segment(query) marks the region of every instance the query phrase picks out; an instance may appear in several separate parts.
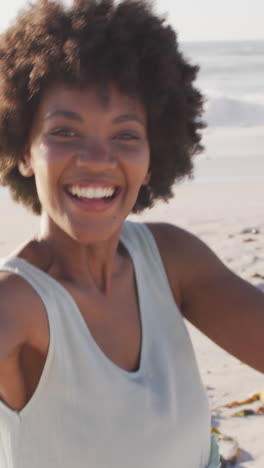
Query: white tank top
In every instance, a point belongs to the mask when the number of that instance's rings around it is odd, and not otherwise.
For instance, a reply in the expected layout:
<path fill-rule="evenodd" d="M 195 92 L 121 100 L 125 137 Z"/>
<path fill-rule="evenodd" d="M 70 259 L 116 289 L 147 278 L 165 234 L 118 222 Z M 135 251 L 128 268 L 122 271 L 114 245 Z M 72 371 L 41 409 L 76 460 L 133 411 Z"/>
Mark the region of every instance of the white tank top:
<path fill-rule="evenodd" d="M 156 244 L 148 228 L 142 224 L 125 222 L 120 240 L 133 260 L 139 301 L 142 331 L 142 344 L 139 370 L 128 372 L 113 363 L 102 351 L 93 338 L 72 296 L 53 278 L 24 260 L 17 258 L 10 258 L 2 262 L 0 269 L 13 272 L 24 278 L 36 291 L 45 305 L 50 329 L 50 342 L 48 354 L 42 375 L 34 395 L 21 411 L 13 411 L 0 401 L 0 468 L 219 468 L 219 459 L 217 447 L 210 435 L 210 416 L 206 394 L 201 381 L 191 343 L 180 312 L 174 300 Z"/>

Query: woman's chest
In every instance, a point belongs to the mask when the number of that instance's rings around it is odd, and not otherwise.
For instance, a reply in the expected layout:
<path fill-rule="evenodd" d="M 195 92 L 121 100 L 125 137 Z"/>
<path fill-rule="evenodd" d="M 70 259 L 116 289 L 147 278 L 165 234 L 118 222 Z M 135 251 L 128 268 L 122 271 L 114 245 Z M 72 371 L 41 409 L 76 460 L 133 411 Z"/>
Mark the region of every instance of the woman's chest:
<path fill-rule="evenodd" d="M 70 312 L 75 315 L 76 324 L 82 322 L 83 328 L 87 328 L 87 340 L 92 339 L 101 352 L 111 361 L 119 367 L 128 371 L 134 371 L 139 367 L 141 350 L 142 332 L 140 315 L 135 287 L 131 283 L 129 287 L 121 288 L 119 296 L 114 296 L 111 301 L 102 301 L 72 287 L 69 291 L 77 307 Z M 34 343 L 26 343 L 15 355 L 10 357 L 6 362 L 1 364 L 0 399 L 9 407 L 16 410 L 21 410 L 30 400 L 36 390 L 42 374 L 48 354 L 50 342 L 50 326 L 45 318 L 40 315 L 39 324 L 33 335 L 35 336 Z"/>
<path fill-rule="evenodd" d="M 75 311 L 79 316 L 84 327 L 88 330 L 87 338 L 93 341 L 100 350 L 108 359 L 121 368 L 127 371 L 134 371 L 139 367 L 141 351 L 142 333 L 142 320 L 138 297 L 135 285 L 133 281 L 128 282 L 123 281 L 110 298 L 99 297 L 78 292 L 71 292 L 74 298 L 78 307 Z"/>

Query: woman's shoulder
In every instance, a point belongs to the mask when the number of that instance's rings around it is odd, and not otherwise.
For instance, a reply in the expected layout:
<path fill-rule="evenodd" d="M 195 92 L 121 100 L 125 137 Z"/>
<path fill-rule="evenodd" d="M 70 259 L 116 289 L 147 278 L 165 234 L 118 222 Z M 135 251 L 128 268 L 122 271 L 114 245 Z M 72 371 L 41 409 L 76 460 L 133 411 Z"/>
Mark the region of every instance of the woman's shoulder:
<path fill-rule="evenodd" d="M 17 349 L 24 344 L 33 342 L 36 337 L 36 331 L 45 319 L 44 306 L 38 295 L 27 281 L 19 275 L 15 271 L 5 270 L 5 264 L 3 261 L 0 273 L 0 359 L 11 354 Z"/>
<path fill-rule="evenodd" d="M 219 260 L 207 244 L 204 243 L 200 238 L 188 231 L 178 226 L 167 223 L 159 223 L 153 222 L 151 223 L 146 223 L 146 225 L 152 234 L 159 249 L 162 255 L 168 258 L 168 261 L 173 262 L 177 260 L 178 266 L 180 261 L 185 262 L 199 260 L 199 262 L 207 262 Z"/>
<path fill-rule="evenodd" d="M 33 312 L 31 311 L 38 310 L 41 305 L 41 301 L 39 296 L 27 278 L 26 270 L 32 265 L 34 267 L 38 267 L 35 260 L 35 248 L 31 242 L 13 252 L 5 258 L 0 259 L 0 311 L 4 309 L 9 311 L 10 314 L 17 314 L 19 319 L 23 320 Z"/>
<path fill-rule="evenodd" d="M 178 226 L 168 223 L 152 222 L 146 224 L 152 235 L 153 236 L 162 256 L 165 256 L 169 262 L 177 260 L 177 265 L 182 259 L 184 262 L 188 261 L 188 258 L 192 259 L 197 256 L 205 254 L 207 252 L 211 252 L 208 246 L 196 236 L 188 231 Z"/>
<path fill-rule="evenodd" d="M 150 231 L 157 245 L 170 285 L 179 304 L 183 302 L 183 290 L 188 290 L 190 285 L 197 283 L 202 276 L 209 275 L 217 269 L 219 269 L 219 265 L 222 264 L 218 258 L 206 244 L 196 236 L 182 228 L 168 223 L 145 223 Z"/>
<path fill-rule="evenodd" d="M 150 231 L 159 248 L 166 246 L 169 248 L 173 245 L 174 250 L 178 246 L 180 246 L 184 243 L 193 244 L 197 244 L 199 245 L 203 243 L 195 235 L 184 229 L 176 225 L 164 222 L 150 222 L 126 221 L 124 226 L 133 233 L 133 231 L 138 231 L 146 234 L 145 226 Z"/>

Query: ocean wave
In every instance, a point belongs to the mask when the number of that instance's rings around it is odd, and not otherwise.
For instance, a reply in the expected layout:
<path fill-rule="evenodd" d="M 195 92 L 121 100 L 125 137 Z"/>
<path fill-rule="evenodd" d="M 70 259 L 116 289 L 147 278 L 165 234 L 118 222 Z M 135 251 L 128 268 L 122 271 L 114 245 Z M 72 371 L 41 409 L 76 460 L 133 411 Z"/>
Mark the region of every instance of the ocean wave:
<path fill-rule="evenodd" d="M 203 42 L 182 42 L 181 45 L 183 52 L 192 57 L 198 57 L 203 60 L 209 57 L 218 58 L 223 56 L 226 57 L 246 57 L 258 56 L 263 58 L 264 48 L 264 40 L 258 40 L 254 41 L 221 41 L 213 42 L 215 41 Z"/>
<path fill-rule="evenodd" d="M 227 97 L 214 97 L 208 99 L 205 111 L 205 121 L 211 126 L 247 126 L 264 125 L 264 104 L 259 104 L 254 102 L 250 102 L 246 100 L 235 99 Z"/>

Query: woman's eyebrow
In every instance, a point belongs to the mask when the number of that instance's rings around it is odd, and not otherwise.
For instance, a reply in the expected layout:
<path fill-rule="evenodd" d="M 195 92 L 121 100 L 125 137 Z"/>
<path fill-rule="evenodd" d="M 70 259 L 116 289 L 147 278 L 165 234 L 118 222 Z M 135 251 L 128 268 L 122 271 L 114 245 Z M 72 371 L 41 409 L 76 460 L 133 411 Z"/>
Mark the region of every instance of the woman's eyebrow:
<path fill-rule="evenodd" d="M 141 124 L 145 127 L 146 126 L 146 122 L 145 122 L 144 118 L 139 117 L 138 115 L 133 113 L 134 114 L 124 114 L 114 118 L 113 121 L 115 123 L 120 123 L 128 121 L 135 121 Z"/>
<path fill-rule="evenodd" d="M 63 117 L 72 120 L 82 121 L 83 120 L 81 116 L 77 113 L 72 111 L 61 109 L 57 109 L 56 111 L 50 112 L 45 116 L 44 120 L 48 120 L 55 117 Z M 116 117 L 113 119 L 113 123 L 120 123 L 130 121 L 135 121 L 139 123 L 145 127 L 146 123 L 144 119 L 139 116 L 140 115 L 133 113 L 129 113 L 131 114 L 126 114 L 120 115 Z"/>
<path fill-rule="evenodd" d="M 59 109 L 52 112 L 50 112 L 45 116 L 44 120 L 47 120 L 56 117 L 63 117 L 72 120 L 82 121 L 81 115 L 75 112 L 62 109 Z"/>

